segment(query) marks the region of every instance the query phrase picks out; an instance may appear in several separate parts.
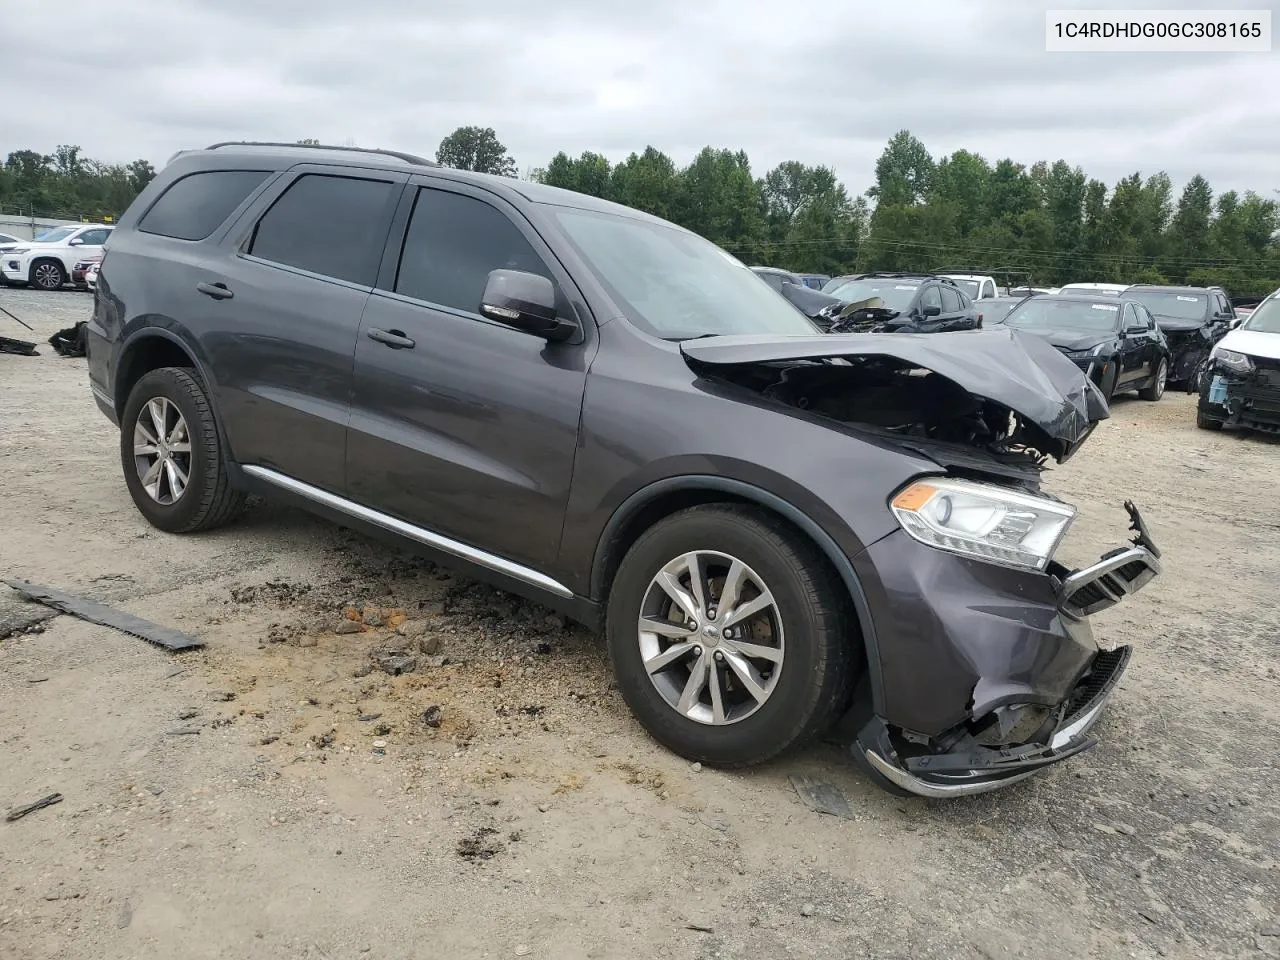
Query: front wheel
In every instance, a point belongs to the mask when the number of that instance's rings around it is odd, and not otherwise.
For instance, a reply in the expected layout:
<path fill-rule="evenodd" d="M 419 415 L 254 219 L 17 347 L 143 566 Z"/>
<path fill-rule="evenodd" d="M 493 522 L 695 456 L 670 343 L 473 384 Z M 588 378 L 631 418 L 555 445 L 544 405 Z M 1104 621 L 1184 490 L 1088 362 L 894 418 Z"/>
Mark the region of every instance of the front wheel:
<path fill-rule="evenodd" d="M 778 520 L 749 506 L 706 505 L 684 510 L 658 523 L 639 538 L 622 561 L 610 593 L 607 614 L 607 641 L 619 689 L 639 721 L 654 738 L 687 759 L 732 766 L 761 763 L 824 732 L 849 701 L 854 663 L 853 634 L 847 592 L 814 547 Z"/>
<path fill-rule="evenodd" d="M 56 260 L 48 259 L 34 261 L 30 269 L 30 285 L 40 290 L 51 291 L 60 289 L 67 281 L 67 276 L 62 264 Z"/>
<path fill-rule="evenodd" d="M 1150 386 L 1146 387 L 1139 391 L 1140 398 L 1147 401 L 1157 401 L 1162 398 L 1167 384 L 1168 368 L 1166 360 L 1161 358 L 1159 362 L 1155 376 Z"/>
<path fill-rule="evenodd" d="M 202 385 L 190 369 L 169 367 L 147 372 L 133 387 L 121 418 L 120 454 L 126 483 L 135 505 L 153 526 L 170 533 L 185 533 L 220 526 L 234 517 L 243 505 L 245 496 L 231 487 L 212 410 Z"/>

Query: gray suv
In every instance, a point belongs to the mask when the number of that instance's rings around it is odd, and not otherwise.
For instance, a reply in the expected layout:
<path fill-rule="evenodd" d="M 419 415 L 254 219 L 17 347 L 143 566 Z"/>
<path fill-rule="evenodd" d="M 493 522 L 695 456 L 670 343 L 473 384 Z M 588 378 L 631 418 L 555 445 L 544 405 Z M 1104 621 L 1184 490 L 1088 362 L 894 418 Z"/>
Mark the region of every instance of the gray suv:
<path fill-rule="evenodd" d="M 533 183 L 450 170 L 405 153 L 238 142 L 177 154 L 125 213 L 105 252 L 87 339 L 92 394 L 119 428 L 123 477 L 140 512 L 160 530 L 186 534 L 230 521 L 249 492 L 291 500 L 348 526 L 388 537 L 604 630 L 621 694 L 653 737 L 687 758 L 726 766 L 759 763 L 818 735 L 840 736 L 869 775 L 888 789 L 939 797 L 993 789 L 1094 745 L 1088 733 L 1129 659 L 1129 647 L 1099 651 L 1087 618 L 1145 584 L 1159 569 L 1158 553 L 1129 504 L 1135 538 L 1083 571 L 1053 560 L 1076 510 L 1038 489 L 1042 464 L 1070 457 L 1108 409 L 1072 362 L 1042 340 L 1003 329 L 947 334 L 824 335 L 742 263 L 690 232 L 634 210 Z"/>

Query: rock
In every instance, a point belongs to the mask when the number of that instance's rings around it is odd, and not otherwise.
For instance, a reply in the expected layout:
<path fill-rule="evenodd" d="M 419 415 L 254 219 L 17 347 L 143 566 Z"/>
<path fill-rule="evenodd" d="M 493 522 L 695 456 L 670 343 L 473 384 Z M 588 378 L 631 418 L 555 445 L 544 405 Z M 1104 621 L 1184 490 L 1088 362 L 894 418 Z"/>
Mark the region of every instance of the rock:
<path fill-rule="evenodd" d="M 225 691 L 217 691 L 211 695 L 213 700 L 220 702 L 228 702 L 233 701 L 237 698 L 235 692 Z"/>
<path fill-rule="evenodd" d="M 433 728 L 437 728 L 441 725 L 442 719 L 442 715 L 441 708 L 437 705 L 432 705 L 427 708 L 421 716 L 422 722 L 427 726 Z"/>
<path fill-rule="evenodd" d="M 541 642 L 535 647 L 535 652 L 540 655 L 549 655 L 552 651 L 551 643 Z"/>
<path fill-rule="evenodd" d="M 543 813 L 547 813 L 550 809 L 547 804 L 543 803 L 544 804 L 539 804 L 537 808 L 539 812 Z"/>
<path fill-rule="evenodd" d="M 311 744 L 318 749 L 324 749 L 333 745 L 335 738 L 333 732 L 326 732 L 322 734 L 313 735 L 310 739 Z"/>
<path fill-rule="evenodd" d="M 197 716 L 199 712 L 197 708 L 190 707 L 181 711 L 177 716 L 177 720 L 190 720 Z"/>
<path fill-rule="evenodd" d="M 1211 814 L 1215 815 L 1219 814 L 1221 809 L 1218 804 L 1214 803 L 1207 804 L 1207 811 Z"/>
<path fill-rule="evenodd" d="M 423 666 L 429 668 L 438 668 L 442 667 L 448 663 L 448 658 L 443 655 L 426 656 L 423 661 Z"/>
<path fill-rule="evenodd" d="M 116 925 L 120 930 L 126 928 L 130 925 L 132 917 L 132 907 L 127 903 L 123 903 L 119 909 L 117 914 Z"/>
<path fill-rule="evenodd" d="M 436 634 L 422 634 L 418 640 L 418 648 L 421 653 L 431 655 L 437 654 L 440 646 L 440 637 Z"/>
<path fill-rule="evenodd" d="M 373 742 L 372 746 L 377 749 L 384 749 L 387 745 L 387 741 L 382 739 L 378 739 Z"/>
<path fill-rule="evenodd" d="M 340 635 L 349 635 L 363 632 L 364 628 L 361 623 L 350 619 L 344 619 L 337 624 L 333 629 L 334 633 Z"/>
<path fill-rule="evenodd" d="M 693 762 L 691 765 L 691 770 L 696 773 L 701 772 L 702 768 L 703 770 L 701 762 Z"/>
<path fill-rule="evenodd" d="M 383 737 L 389 735 L 392 731 L 391 725 L 385 724 L 379 724 L 374 730 L 375 736 Z"/>
<path fill-rule="evenodd" d="M 378 651 L 373 654 L 374 662 L 383 671 L 391 675 L 396 676 L 416 670 L 417 664 L 416 658 L 403 651 Z"/>
<path fill-rule="evenodd" d="M 514 950 L 514 954 L 521 957 L 530 955 L 531 951 L 530 947 L 523 944 L 518 944 Z"/>
<path fill-rule="evenodd" d="M 418 620 L 416 621 L 405 621 L 395 628 L 395 632 L 399 635 L 411 638 L 416 638 L 422 636 L 426 631 L 428 626 L 424 621 Z"/>
<path fill-rule="evenodd" d="M 1136 832 L 1135 828 L 1127 824 L 1121 823 L 1118 823 L 1113 826 L 1117 833 L 1129 836 L 1133 836 Z"/>
<path fill-rule="evenodd" d="M 371 627 L 382 627 L 384 624 L 384 619 L 381 614 L 376 612 L 366 612 L 363 617 L 364 624 Z"/>
<path fill-rule="evenodd" d="M 815 914 L 815 909 L 814 905 L 810 903 L 806 903 L 801 907 L 800 912 L 801 916 L 807 917 L 811 917 Z"/>
<path fill-rule="evenodd" d="M 371 665 L 365 664 L 356 668 L 352 673 L 352 678 L 363 678 L 369 676 L 372 672 L 373 669 Z"/>

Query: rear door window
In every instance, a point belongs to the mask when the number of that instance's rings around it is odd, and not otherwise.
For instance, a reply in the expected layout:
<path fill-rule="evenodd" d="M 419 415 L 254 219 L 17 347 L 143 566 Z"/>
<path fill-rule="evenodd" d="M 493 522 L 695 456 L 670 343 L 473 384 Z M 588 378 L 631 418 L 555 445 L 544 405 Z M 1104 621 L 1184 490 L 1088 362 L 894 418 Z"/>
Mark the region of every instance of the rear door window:
<path fill-rule="evenodd" d="M 521 232 L 507 216 L 490 204 L 471 196 L 425 187 L 419 190 L 411 217 L 397 274 L 395 292 L 408 297 L 477 314 L 490 271 L 497 269 L 519 270 L 554 279 L 546 264 Z"/>
<path fill-rule="evenodd" d="M 941 291 L 942 310 L 944 314 L 958 313 L 964 308 L 960 296 L 956 291 L 942 286 Z"/>
<path fill-rule="evenodd" d="M 259 220 L 252 233 L 247 252 L 253 257 L 365 286 L 373 286 L 389 226 L 394 184 L 388 181 L 322 174 L 304 174 L 294 181 Z"/>
<path fill-rule="evenodd" d="M 196 173 L 183 177 L 171 184 L 139 221 L 138 231 L 179 239 L 195 241 L 206 239 L 269 175 L 267 171 L 241 170 L 215 170 Z"/>

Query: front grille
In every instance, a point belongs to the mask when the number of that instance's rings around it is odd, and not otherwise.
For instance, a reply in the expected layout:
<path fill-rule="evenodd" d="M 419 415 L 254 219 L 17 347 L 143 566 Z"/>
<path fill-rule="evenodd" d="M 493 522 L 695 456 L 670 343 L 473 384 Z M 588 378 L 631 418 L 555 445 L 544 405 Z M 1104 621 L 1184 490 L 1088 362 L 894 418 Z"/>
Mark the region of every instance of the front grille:
<path fill-rule="evenodd" d="M 1061 607 L 1069 616 L 1082 617 L 1091 615 L 1116 604 L 1126 596 L 1139 590 L 1159 572 L 1160 567 L 1154 556 L 1143 548 L 1119 548 L 1091 567 L 1071 573 L 1061 584 Z"/>

